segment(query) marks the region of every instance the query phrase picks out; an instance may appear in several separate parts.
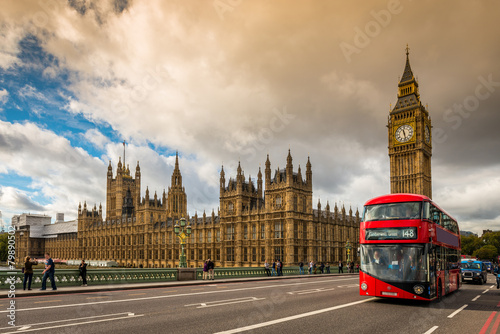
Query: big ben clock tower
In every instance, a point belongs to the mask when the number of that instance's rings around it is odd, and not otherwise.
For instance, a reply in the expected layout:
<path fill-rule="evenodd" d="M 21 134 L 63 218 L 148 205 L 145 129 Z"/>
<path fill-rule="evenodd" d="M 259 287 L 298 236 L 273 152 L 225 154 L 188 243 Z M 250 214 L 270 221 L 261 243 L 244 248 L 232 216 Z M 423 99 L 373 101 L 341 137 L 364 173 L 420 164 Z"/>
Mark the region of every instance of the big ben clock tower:
<path fill-rule="evenodd" d="M 432 151 L 431 136 L 431 122 L 428 110 L 421 104 L 418 88 L 418 84 L 411 69 L 409 59 L 409 48 L 406 47 L 406 63 L 403 75 L 398 85 L 398 99 L 395 106 L 390 112 L 388 124 L 391 193 L 414 193 L 432 197 L 431 162 Z"/>

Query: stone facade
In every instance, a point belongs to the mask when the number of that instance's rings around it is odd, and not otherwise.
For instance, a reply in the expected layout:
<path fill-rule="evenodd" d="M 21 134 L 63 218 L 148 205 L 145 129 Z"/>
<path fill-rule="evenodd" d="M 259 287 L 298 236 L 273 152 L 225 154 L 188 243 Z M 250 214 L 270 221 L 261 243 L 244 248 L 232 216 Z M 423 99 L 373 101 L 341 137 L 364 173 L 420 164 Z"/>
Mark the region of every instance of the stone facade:
<path fill-rule="evenodd" d="M 432 126 L 429 111 L 421 104 L 418 88 L 418 84 L 412 72 L 409 61 L 409 52 L 407 47 L 406 58 L 406 64 L 403 75 L 398 85 L 398 101 L 390 113 L 388 124 L 388 134 L 389 148 L 391 193 L 414 193 L 432 197 L 431 161 L 432 153 Z"/>
<path fill-rule="evenodd" d="M 156 193 L 151 198 L 147 187 L 144 198 L 140 199 L 140 168 L 138 163 L 134 179 L 130 174 L 129 168 L 124 167 L 119 159 L 115 178 L 111 164 L 108 168 L 107 179 L 106 218 L 103 214 L 102 206 L 89 208 L 86 203 L 79 205 L 77 222 L 75 226 L 56 224 L 61 231 L 55 236 L 50 230 L 42 233 L 43 251 L 49 251 L 53 258 L 68 260 L 84 259 L 88 260 L 115 261 L 121 266 L 138 267 L 177 267 L 179 258 L 180 246 L 174 231 L 175 222 L 184 216 L 192 227 L 192 233 L 186 247 L 188 267 L 200 267 L 207 258 L 213 259 L 217 266 L 263 266 L 265 260 L 281 259 L 285 265 L 296 265 L 301 261 L 334 262 L 347 260 L 345 245 L 348 239 L 352 247 L 351 259 L 356 260 L 359 240 L 359 213 L 347 212 L 344 207 L 331 209 L 328 202 L 323 210 L 318 201 L 317 209 L 313 209 L 312 196 L 312 167 L 308 158 L 304 179 L 300 168 L 293 172 L 292 158 L 289 151 L 285 170 L 271 171 L 271 162 L 267 157 L 264 179 L 259 168 L 256 186 L 250 177 L 246 180 L 242 169 L 239 165 L 236 177 L 226 183 L 224 168 L 220 174 L 220 211 L 187 217 L 187 199 L 177 157 L 169 189 L 159 198 Z M 34 250 L 27 247 L 18 254 L 31 254 Z"/>

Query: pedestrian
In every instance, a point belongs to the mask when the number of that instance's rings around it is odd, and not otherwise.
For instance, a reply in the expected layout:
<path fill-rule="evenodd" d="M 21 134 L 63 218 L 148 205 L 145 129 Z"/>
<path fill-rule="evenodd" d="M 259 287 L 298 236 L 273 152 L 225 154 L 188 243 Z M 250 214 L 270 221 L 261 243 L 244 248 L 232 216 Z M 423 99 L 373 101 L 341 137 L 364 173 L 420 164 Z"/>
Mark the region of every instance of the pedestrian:
<path fill-rule="evenodd" d="M 329 274 L 330 274 L 330 266 L 328 262 L 325 267 L 326 269 L 326 273 Z"/>
<path fill-rule="evenodd" d="M 304 273 L 303 264 L 304 266 L 303 262 L 300 262 L 299 265 L 299 275 L 304 274 Z"/>
<path fill-rule="evenodd" d="M 279 261 L 280 267 L 279 266 L 280 270 L 280 276 L 283 276 L 283 263 L 280 259 Z"/>
<path fill-rule="evenodd" d="M 312 260 L 311 260 L 309 264 L 309 274 L 312 274 L 313 266 L 314 264 Z"/>
<path fill-rule="evenodd" d="M 54 277 L 55 269 L 55 265 L 49 253 L 45 253 L 45 257 L 46 261 L 45 264 L 45 269 L 42 273 L 43 275 L 42 282 L 42 286 L 40 290 L 46 290 L 46 284 L 47 278 L 50 278 L 52 289 L 53 290 L 57 290 Z"/>
<path fill-rule="evenodd" d="M 82 278 L 82 286 L 87 286 L 87 281 L 86 277 L 87 271 L 86 273 L 87 268 L 87 264 L 86 264 L 84 259 L 82 259 L 81 264 L 79 266 L 80 275 Z"/>
<path fill-rule="evenodd" d="M 322 262 L 320 266 L 320 269 L 322 275 L 324 272 L 325 264 Z"/>
<path fill-rule="evenodd" d="M 343 265 L 342 261 L 339 261 L 338 272 L 339 273 L 343 273 Z"/>
<path fill-rule="evenodd" d="M 32 280 L 33 274 L 33 270 L 32 266 L 37 264 L 37 262 L 35 261 L 31 261 L 31 260 L 30 256 L 26 256 L 25 261 L 24 268 L 24 271 L 23 290 L 26 290 L 26 283 L 28 283 L 28 290 L 32 290 L 31 287 Z"/>
<path fill-rule="evenodd" d="M 351 272 L 352 273 L 354 273 L 354 263 L 352 260 L 350 264 Z"/>
<path fill-rule="evenodd" d="M 281 268 L 281 263 L 279 259 L 278 259 L 276 263 L 276 268 L 277 276 L 280 276 Z"/>
<path fill-rule="evenodd" d="M 208 279 L 214 280 L 214 269 L 215 265 L 214 262 L 211 261 L 211 259 L 206 260 L 208 261 L 207 265 L 208 271 Z"/>
<path fill-rule="evenodd" d="M 201 279 L 205 280 L 208 279 L 208 260 L 206 260 L 204 261 L 203 270 L 203 278 Z"/>
<path fill-rule="evenodd" d="M 497 265 L 496 265 L 493 271 L 494 274 L 496 279 L 496 288 L 499 289 L 500 287 L 500 276 L 499 278 L 500 271 L 500 267 Z"/>
<path fill-rule="evenodd" d="M 357 263 L 356 266 L 356 272 L 359 273 L 359 263 Z"/>
<path fill-rule="evenodd" d="M 265 264 L 265 271 L 267 275 L 267 276 L 271 276 L 270 267 L 268 262 L 266 259 Z"/>
<path fill-rule="evenodd" d="M 272 269 L 272 276 L 275 276 L 276 272 L 276 260 L 273 260 Z"/>
<path fill-rule="evenodd" d="M 318 268 L 316 263 L 313 263 L 313 273 L 316 274 L 317 274 L 317 272 Z"/>

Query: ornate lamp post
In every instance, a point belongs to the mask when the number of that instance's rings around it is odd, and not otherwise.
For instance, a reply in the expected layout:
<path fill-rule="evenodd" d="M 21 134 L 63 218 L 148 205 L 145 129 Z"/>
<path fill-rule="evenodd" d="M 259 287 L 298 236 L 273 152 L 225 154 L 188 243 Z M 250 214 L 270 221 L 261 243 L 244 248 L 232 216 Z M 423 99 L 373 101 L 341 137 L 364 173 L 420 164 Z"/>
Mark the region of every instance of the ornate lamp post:
<path fill-rule="evenodd" d="M 177 237 L 179 238 L 181 246 L 181 253 L 179 261 L 179 268 L 187 268 L 187 265 L 185 251 L 185 245 L 186 241 L 185 241 L 189 236 L 191 233 L 191 226 L 189 225 L 186 226 L 186 222 L 185 218 L 181 218 L 180 220 L 180 224 L 179 226 L 179 221 L 177 221 L 175 226 L 174 227 L 174 231 Z"/>
<path fill-rule="evenodd" d="M 350 262 L 350 252 L 352 248 L 352 247 L 349 242 L 349 239 L 346 243 L 346 246 L 345 247 L 347 251 L 347 260 L 349 264 Z"/>

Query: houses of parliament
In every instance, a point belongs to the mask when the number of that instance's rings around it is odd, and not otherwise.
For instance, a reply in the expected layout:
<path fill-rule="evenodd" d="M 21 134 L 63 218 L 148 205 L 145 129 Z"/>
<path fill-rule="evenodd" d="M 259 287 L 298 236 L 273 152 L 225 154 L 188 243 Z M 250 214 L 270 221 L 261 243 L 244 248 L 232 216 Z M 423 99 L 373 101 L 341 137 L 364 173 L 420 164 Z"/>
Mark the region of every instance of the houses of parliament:
<path fill-rule="evenodd" d="M 292 156 L 289 149 L 284 169 L 272 169 L 268 154 L 263 173 L 259 167 L 256 182 L 246 177 L 242 166 L 238 164 L 236 175 L 227 179 L 223 166 L 220 172 L 219 210 L 188 217 L 187 200 L 177 153 L 169 189 L 160 195 L 145 190 L 145 196 L 141 198 L 141 169 L 138 161 L 134 174 L 119 159 L 115 172 L 110 161 L 107 171 L 106 186 L 106 213 L 101 208 L 78 205 L 78 217 L 76 221 L 42 225 L 15 222 L 17 239 L 16 258 L 27 256 L 41 257 L 45 251 L 62 260 L 89 260 L 116 261 L 120 266 L 131 267 L 162 268 L 178 266 L 180 246 L 173 227 L 180 218 L 186 218 L 193 231 L 185 245 L 188 267 L 200 267 L 208 257 L 218 266 L 227 267 L 263 266 L 266 260 L 281 259 L 286 266 L 311 261 L 330 263 L 347 260 L 346 241 L 352 246 L 350 258 L 356 261 L 359 238 L 360 213 L 344 206 L 313 204 L 313 178 L 312 165 L 308 157 L 304 172 L 299 166 L 295 170 Z M 421 104 L 416 81 L 411 70 L 407 48 L 405 69 L 398 86 L 398 102 L 389 115 L 389 145 L 391 192 L 407 192 L 431 195 L 430 161 L 431 155 L 431 125 L 428 111 Z"/>

